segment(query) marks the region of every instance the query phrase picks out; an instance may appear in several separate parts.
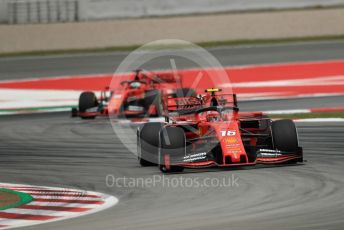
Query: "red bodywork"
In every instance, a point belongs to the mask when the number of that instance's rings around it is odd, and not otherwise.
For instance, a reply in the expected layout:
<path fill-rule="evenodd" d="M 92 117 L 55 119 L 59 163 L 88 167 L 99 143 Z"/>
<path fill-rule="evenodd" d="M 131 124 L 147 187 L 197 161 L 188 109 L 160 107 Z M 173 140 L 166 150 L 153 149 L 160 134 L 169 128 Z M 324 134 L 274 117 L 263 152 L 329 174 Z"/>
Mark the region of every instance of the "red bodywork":
<path fill-rule="evenodd" d="M 273 140 L 271 138 L 271 119 L 266 117 L 261 113 L 239 112 L 237 105 L 236 95 L 230 94 L 215 95 L 215 91 L 209 94 L 195 98 L 190 97 L 180 98 L 168 98 L 165 105 L 166 117 L 167 122 L 164 127 L 179 127 L 183 129 L 186 137 L 186 154 L 184 158 L 179 158 L 173 159 L 170 156 L 166 157 L 169 150 L 162 149 L 166 167 L 170 167 L 169 165 L 181 166 L 187 168 L 199 168 L 215 166 L 224 167 L 231 166 L 254 165 L 258 163 L 273 164 L 295 161 L 302 162 L 302 147 L 295 152 L 284 153 L 274 148 Z"/>
<path fill-rule="evenodd" d="M 158 96 L 162 98 L 167 95 L 172 95 L 175 91 L 175 89 L 180 88 L 180 81 L 179 76 L 175 76 L 172 74 L 164 74 L 156 75 L 152 73 L 145 73 L 140 70 L 136 70 L 131 79 L 123 79 L 120 77 L 116 77 L 112 82 L 111 87 L 102 92 L 97 106 L 86 111 L 77 113 L 79 116 L 83 118 L 108 115 L 129 117 L 150 116 L 159 116 L 158 104 L 146 105 L 147 97 L 152 96 L 150 94 L 159 92 Z"/>

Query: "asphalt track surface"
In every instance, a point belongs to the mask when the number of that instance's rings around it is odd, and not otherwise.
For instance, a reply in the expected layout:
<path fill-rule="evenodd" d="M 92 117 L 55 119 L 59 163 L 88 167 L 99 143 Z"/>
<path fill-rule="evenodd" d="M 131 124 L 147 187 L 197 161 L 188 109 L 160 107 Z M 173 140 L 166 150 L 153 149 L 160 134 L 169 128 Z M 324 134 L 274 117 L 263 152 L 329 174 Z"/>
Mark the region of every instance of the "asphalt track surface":
<path fill-rule="evenodd" d="M 119 65 L 128 54 L 127 52 L 118 52 L 116 53 L 80 54 L 72 55 L 65 55 L 36 57 L 0 58 L 0 80 L 12 80 L 34 78 L 40 77 L 69 76 L 88 74 L 113 73 Z M 279 63 L 336 60 L 344 60 L 344 40 L 336 40 L 334 41 L 308 42 L 291 43 L 268 45 L 249 45 L 229 47 L 220 47 L 207 49 L 224 66 L 236 66 Z M 246 111 L 252 111 L 255 107 L 259 110 L 294 109 L 325 107 L 343 107 L 344 96 L 337 96 L 335 97 L 326 97 L 284 100 L 273 100 L 257 102 L 241 102 L 240 107 Z M 169 56 L 152 60 L 141 67 L 149 70 L 164 69 L 171 69 Z M 177 68 L 188 68 L 197 67 L 197 65 L 189 60 L 174 57 L 176 61 Z"/>
<path fill-rule="evenodd" d="M 152 178 L 162 174 L 156 167 L 141 168 L 133 154 L 129 153 L 115 134 L 107 118 L 90 121 L 83 121 L 69 118 L 67 113 L 57 114 L 0 117 L 0 132 L 0 173 L 2 182 L 23 183 L 76 188 L 99 191 L 117 196 L 120 200 L 119 204 L 107 210 L 85 217 L 31 227 L 24 229 L 66 229 L 70 230 L 95 229 L 265 229 L 342 229 L 344 225 L 343 215 L 344 211 L 344 183 L 343 170 L 344 156 L 343 152 L 344 127 L 343 123 L 322 123 L 298 124 L 300 143 L 305 149 L 306 163 L 294 166 L 272 167 L 259 167 L 227 169 L 186 170 L 184 174 L 167 175 L 164 180 L 183 177 L 185 181 L 192 179 L 202 183 L 209 178 L 216 178 L 222 181 L 232 177 L 237 178 L 237 183 L 227 187 L 186 187 L 184 183 L 179 187 L 174 187 L 158 182 L 153 187 L 133 186 L 122 181 L 115 185 L 106 186 L 106 175 L 112 175 L 116 178 Z"/>
<path fill-rule="evenodd" d="M 95 229 L 249 229 L 343 229 L 344 223 L 344 182 L 343 171 L 344 123 L 329 122 L 323 123 L 298 123 L 300 143 L 304 148 L 306 163 L 295 166 L 271 167 L 258 167 L 227 169 L 186 170 L 184 174 L 165 175 L 165 184 L 156 182 L 155 186 L 129 186 L 121 181 L 115 186 L 107 186 L 106 181 L 107 174 L 117 178 L 155 178 L 162 175 L 156 167 L 143 168 L 139 166 L 135 156 L 128 151 L 113 130 L 107 118 L 101 118 L 91 121 L 85 121 L 70 118 L 68 113 L 54 113 L 52 114 L 5 116 L 0 117 L 0 173 L 2 182 L 31 184 L 84 189 L 107 193 L 118 197 L 120 201 L 117 205 L 107 210 L 88 216 L 26 228 L 24 229 L 65 229 L 70 230 Z M 209 178 L 216 178 L 221 181 L 230 178 L 237 178 L 237 183 L 229 187 L 211 186 L 172 187 L 166 185 L 166 180 L 172 181 L 181 177 L 185 180 L 193 179 L 202 183 Z M 298 105 L 299 101 L 285 100 L 286 101 L 254 102 L 241 106 L 256 110 L 270 106 L 279 109 L 284 106 Z M 330 60 L 336 57 L 328 50 L 324 51 Z M 324 103 L 334 98 L 323 98 L 316 103 Z M 21 71 L 13 63 L 12 72 Z M 35 76 L 35 66 L 29 73 Z M 315 99 L 304 99 L 306 104 Z M 341 97 L 337 97 L 336 101 L 343 101 Z M 335 53 L 339 48 L 330 49 Z M 273 58 L 264 62 L 271 63 Z M 134 145 L 134 139 L 128 139 Z M 337 59 L 342 58 L 338 52 Z M 11 72 L 8 65 L 7 71 Z"/>
<path fill-rule="evenodd" d="M 60 76 L 69 75 L 88 74 L 111 73 L 115 71 L 118 66 L 128 54 L 127 52 L 107 53 L 55 56 L 37 57 L 0 58 L 0 80 L 23 79 L 27 78 Z M 227 47 L 220 47 L 208 49 L 211 54 L 218 59 L 223 66 L 228 66 L 249 65 L 292 62 L 314 61 L 333 60 L 344 59 L 344 40 L 338 40 L 336 41 L 308 42 L 268 45 L 254 45 Z M 154 60 L 143 67 L 150 70 L 171 68 L 170 64 L 169 57 Z M 198 67 L 192 62 L 184 59 L 178 60 L 177 58 L 176 63 L 178 68 L 185 68 Z"/>

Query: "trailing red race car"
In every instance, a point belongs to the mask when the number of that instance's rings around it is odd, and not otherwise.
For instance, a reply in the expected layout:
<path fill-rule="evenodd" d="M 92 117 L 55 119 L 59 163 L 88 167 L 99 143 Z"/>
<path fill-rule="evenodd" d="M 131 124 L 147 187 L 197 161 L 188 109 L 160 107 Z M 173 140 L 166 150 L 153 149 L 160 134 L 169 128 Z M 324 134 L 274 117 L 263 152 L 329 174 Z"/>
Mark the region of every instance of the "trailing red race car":
<path fill-rule="evenodd" d="M 137 129 L 138 156 L 141 166 L 158 165 L 162 172 L 181 172 L 185 168 L 199 168 L 215 166 L 223 167 L 253 165 L 260 163 L 267 164 L 278 164 L 303 162 L 303 152 L 298 143 L 297 130 L 292 120 L 281 120 L 273 121 L 259 113 L 240 113 L 237 104 L 236 95 L 230 94 L 218 94 L 220 89 L 207 89 L 206 95 L 194 97 L 167 98 L 165 109 L 166 123 L 147 123 Z"/>
<path fill-rule="evenodd" d="M 179 76 L 175 76 L 171 74 L 162 74 L 158 75 L 146 73 L 141 70 L 135 70 L 134 75 L 132 80 L 124 80 L 119 83 L 115 90 L 111 90 L 107 89 L 101 93 L 99 100 L 94 92 L 83 92 L 80 96 L 78 109 L 74 108 L 72 110 L 72 116 L 74 117 L 78 116 L 84 119 L 93 119 L 97 116 L 102 116 L 111 114 L 120 117 L 141 117 L 162 116 L 162 98 L 168 95 L 174 97 L 181 96 L 185 96 L 188 91 L 192 95 L 196 95 L 195 91 L 187 88 L 181 88 Z"/>

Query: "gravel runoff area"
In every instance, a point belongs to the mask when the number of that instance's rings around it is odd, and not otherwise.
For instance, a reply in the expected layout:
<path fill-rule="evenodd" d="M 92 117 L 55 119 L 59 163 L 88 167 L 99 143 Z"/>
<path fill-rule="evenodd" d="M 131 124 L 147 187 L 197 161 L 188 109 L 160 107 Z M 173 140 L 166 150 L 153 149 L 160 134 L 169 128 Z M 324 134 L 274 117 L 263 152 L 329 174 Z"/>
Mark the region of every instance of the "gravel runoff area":
<path fill-rule="evenodd" d="M 52 24 L 26 25 L 0 25 L 0 53 L 70 49 L 100 48 L 122 46 L 129 46 L 143 44 L 147 42 L 159 39 L 181 39 L 193 42 L 224 41 L 248 39 L 262 39 L 338 35 L 344 35 L 344 8 L 336 8 L 334 9 L 314 9 L 290 11 L 260 12 L 205 15 L 177 17 L 151 18 L 87 22 Z"/>

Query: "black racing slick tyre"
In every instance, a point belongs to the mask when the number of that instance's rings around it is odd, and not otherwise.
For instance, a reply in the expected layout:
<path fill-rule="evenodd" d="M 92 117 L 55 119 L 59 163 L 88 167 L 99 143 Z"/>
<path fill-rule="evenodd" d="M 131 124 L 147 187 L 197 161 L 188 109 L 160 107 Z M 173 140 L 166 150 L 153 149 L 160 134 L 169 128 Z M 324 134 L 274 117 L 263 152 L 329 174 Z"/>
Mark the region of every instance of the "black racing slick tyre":
<path fill-rule="evenodd" d="M 188 88 L 180 88 L 178 89 L 177 89 L 175 94 L 174 96 L 178 98 L 187 97 L 196 97 L 197 95 L 196 91 L 194 89 Z"/>
<path fill-rule="evenodd" d="M 142 167 L 153 166 L 154 166 L 158 165 L 159 143 L 159 133 L 162 127 L 163 127 L 163 123 L 153 122 L 151 123 L 147 123 L 138 129 L 137 136 L 137 144 L 138 158 L 139 162 Z"/>
<path fill-rule="evenodd" d="M 176 127 L 165 127 L 160 132 L 160 136 L 159 169 L 164 173 L 168 173 L 181 172 L 185 169 L 183 167 L 173 164 L 177 162 L 185 156 L 186 146 L 186 139 L 185 134 L 182 128 Z"/>
<path fill-rule="evenodd" d="M 273 122 L 271 127 L 272 131 L 272 138 L 274 147 L 279 150 L 289 152 L 297 152 L 298 150 L 298 137 L 296 128 L 294 122 L 291 120 L 278 120 Z"/>
<path fill-rule="evenodd" d="M 87 111 L 87 109 L 93 108 L 98 106 L 99 104 L 96 95 L 92 92 L 82 92 L 79 98 L 79 112 L 81 112 L 82 113 Z M 95 116 L 91 116 L 86 117 L 83 117 L 81 118 L 88 119 L 86 118 L 90 119 L 95 118 Z"/>

